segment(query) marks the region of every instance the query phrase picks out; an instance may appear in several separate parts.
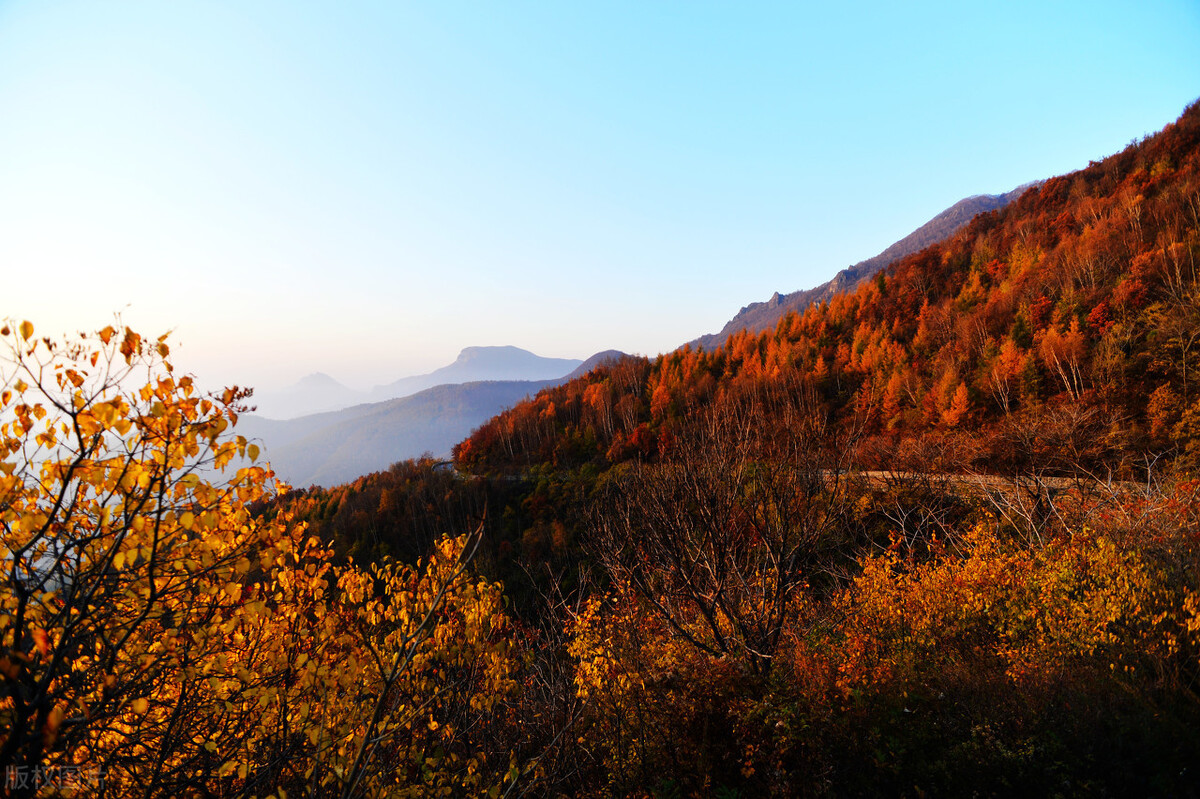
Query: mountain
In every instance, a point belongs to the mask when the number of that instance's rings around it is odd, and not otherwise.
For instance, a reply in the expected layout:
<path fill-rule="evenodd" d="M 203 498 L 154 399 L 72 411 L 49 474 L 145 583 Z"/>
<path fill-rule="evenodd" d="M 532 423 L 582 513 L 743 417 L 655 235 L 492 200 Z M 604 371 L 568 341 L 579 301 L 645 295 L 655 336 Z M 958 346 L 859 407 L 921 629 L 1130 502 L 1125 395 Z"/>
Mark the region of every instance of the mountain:
<path fill-rule="evenodd" d="M 912 233 L 891 245 L 879 254 L 840 271 L 830 281 L 813 288 L 784 295 L 777 292 L 768 300 L 744 306 L 718 333 L 702 336 L 689 343 L 693 346 L 713 350 L 734 334 L 744 329 L 756 333 L 773 327 L 790 311 L 801 311 L 809 305 L 827 300 L 837 292 L 850 290 L 897 260 L 943 240 L 959 231 L 978 214 L 1002 208 L 1039 183 L 1035 180 L 1006 193 L 995 195 L 977 195 L 961 200 L 937 215 Z"/>
<path fill-rule="evenodd" d="M 403 398 L 351 407 L 340 411 L 281 421 L 247 415 L 239 422 L 239 433 L 263 442 L 267 460 L 280 478 L 295 486 L 334 485 L 386 467 L 395 462 L 427 453 L 440 457 L 449 455 L 452 445 L 499 411 L 551 385 L 553 381 L 491 381 L 437 386 Z"/>
<path fill-rule="evenodd" d="M 429 453 L 436 457 L 448 457 L 454 444 L 468 436 L 479 425 L 528 396 L 626 356 L 615 350 L 607 350 L 580 362 L 574 372 L 548 380 L 506 381 L 479 381 L 438 385 L 404 397 L 281 421 L 252 414 L 242 416 L 238 432 L 263 443 L 266 456 L 280 478 L 295 486 L 338 484 L 387 467 L 395 462 Z M 515 348 L 469 348 L 473 351 L 517 349 Z"/>
<path fill-rule="evenodd" d="M 582 363 L 579 359 L 546 358 L 514 346 L 477 346 L 464 348 L 453 363 L 429 373 L 402 378 L 386 385 L 376 386 L 371 393 L 372 398 L 379 400 L 408 396 L 434 386 L 482 381 L 536 381 L 556 379 L 568 374 Z"/>
<path fill-rule="evenodd" d="M 586 375 L 597 367 L 629 357 L 627 354 L 618 350 L 605 350 L 590 357 L 584 361 L 570 373 L 563 378 L 563 380 L 571 380 Z"/>
<path fill-rule="evenodd" d="M 369 398 L 364 393 L 353 390 L 326 374 L 318 372 L 309 375 L 283 389 L 254 394 L 253 403 L 259 415 L 274 419 L 286 419 L 343 408 L 364 402 Z"/>
<path fill-rule="evenodd" d="M 255 393 L 253 403 L 259 416 L 277 420 L 285 420 L 333 411 L 367 403 L 409 396 L 435 386 L 483 381 L 542 381 L 573 375 L 572 371 L 584 363 L 578 359 L 546 358 L 513 346 L 477 346 L 464 348 L 453 363 L 426 374 L 402 378 L 386 385 L 376 386 L 369 392 L 355 391 L 324 373 L 316 372 L 283 389 Z"/>
<path fill-rule="evenodd" d="M 953 235 L 897 260 L 867 281 L 859 271 L 825 286 L 829 299 L 792 311 L 781 296 L 770 310 L 780 320 L 758 333 L 744 327 L 712 349 L 683 348 L 630 368 L 599 369 L 536 395 L 483 426 L 455 450 L 459 470 L 481 474 L 522 474 L 540 466 L 605 468 L 630 459 L 652 460 L 710 407 L 776 395 L 805 403 L 822 414 L 825 440 L 854 439 L 866 467 L 884 468 L 896 446 L 929 453 L 942 446 L 958 451 L 969 467 L 1002 474 L 1035 466 L 1045 474 L 1110 474 L 1132 479 L 1134 464 L 1174 459 L 1200 466 L 1200 396 L 1195 365 L 1200 351 L 1200 102 L 1163 131 L 1083 169 L 939 217 L 952 228 L 977 207 L 1008 200 L 1001 209 L 976 215 Z M 783 416 L 757 420 L 761 427 L 791 429 Z"/>
<path fill-rule="evenodd" d="M 542 794 L 598 795 L 614 784 L 629 794 L 703 795 L 722 785 L 744 796 L 800 794 L 820 772 L 824 791 L 834 795 L 899 794 L 913 786 L 944 796 L 986 793 L 1005 783 L 1022 795 L 1048 795 L 1071 783 L 1106 795 L 1193 794 L 1200 745 L 1200 703 L 1196 703 L 1200 530 L 1200 102 L 1165 130 L 1078 172 L 1049 179 L 998 211 L 978 215 L 959 231 L 759 333 L 740 330 L 712 350 L 684 347 L 659 357 L 608 360 L 501 413 L 455 447 L 455 473 L 422 459 L 330 489 L 292 492 L 281 501 L 319 539 L 362 562 L 420 558 L 442 532 L 481 531 L 474 569 L 503 590 L 523 634 L 513 637 L 527 675 L 506 698 L 514 730 L 495 747 L 500 760 L 526 732 L 579 747 Z M 559 686 L 572 678 L 593 697 L 575 714 L 557 713 Z"/>

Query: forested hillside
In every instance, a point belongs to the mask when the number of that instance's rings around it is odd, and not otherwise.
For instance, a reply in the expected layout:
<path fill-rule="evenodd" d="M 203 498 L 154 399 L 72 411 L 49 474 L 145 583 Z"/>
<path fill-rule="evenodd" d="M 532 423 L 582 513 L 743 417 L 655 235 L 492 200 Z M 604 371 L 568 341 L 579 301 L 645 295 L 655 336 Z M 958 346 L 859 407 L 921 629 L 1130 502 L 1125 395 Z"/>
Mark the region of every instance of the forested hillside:
<path fill-rule="evenodd" d="M 830 280 L 818 286 L 782 295 L 777 292 L 766 302 L 752 303 L 742 308 L 718 333 L 703 336 L 689 343 L 694 347 L 711 350 L 721 345 L 734 334 L 744 331 L 756 333 L 775 327 L 779 320 L 790 311 L 802 312 L 810 305 L 828 300 L 840 292 L 852 291 L 862 282 L 901 258 L 947 238 L 965 226 L 978 214 L 1005 206 L 1029 189 L 1032 183 L 998 195 L 977 195 L 963 199 L 940 213 L 913 232 L 889 246 L 877 255 L 854 264 L 840 271 Z"/>
<path fill-rule="evenodd" d="M 527 755 L 541 758 L 533 793 L 608 796 L 1194 794 L 1200 751 L 1200 547 L 1200 486 L 1190 477 L 1200 455 L 1200 402 L 1194 369 L 1200 335 L 1200 106 L 1191 106 L 1175 125 L 1081 171 L 1048 180 L 1005 209 L 978 216 L 962 233 L 900 261 L 858 289 L 786 317 L 771 332 L 738 335 L 712 353 L 685 348 L 654 359 L 624 358 L 549 390 L 489 421 L 456 448 L 457 477 L 428 464 L 406 464 L 336 489 L 293 495 L 290 506 L 343 551 L 368 557 L 420 548 L 437 526 L 480 517 L 488 531 L 476 565 L 504 586 L 526 631 L 533 670 L 514 709 Z"/>
<path fill-rule="evenodd" d="M 173 375 L 166 343 L 109 328 L 68 344 L 36 339 L 28 322 L 0 328 L 10 359 L 0 400 L 0 533 L 7 583 L 0 601 L 0 769 L 103 767 L 112 795 L 743 797 L 776 796 L 1197 796 L 1200 783 L 1200 391 L 1196 369 L 1200 346 L 1200 103 L 1171 126 L 1107 159 L 1045 183 L 856 288 L 712 350 L 609 360 L 490 419 L 456 447 L 454 464 L 411 460 L 331 489 L 278 487 L 253 442 L 234 434 L 244 393 L 200 397 L 190 378 Z"/>
<path fill-rule="evenodd" d="M 460 468 L 481 473 L 520 470 L 539 463 L 570 467 L 586 462 L 610 464 L 655 453 L 658 441 L 693 413 L 729 394 L 774 384 L 801 384 L 834 425 L 868 444 L 864 453 L 925 437 L 943 444 L 969 434 L 957 457 L 978 468 L 999 472 L 1030 465 L 1037 454 L 1013 437 L 1026 430 L 1047 428 L 1041 436 L 1073 438 L 1058 471 L 1080 467 L 1128 477 L 1152 454 L 1196 459 L 1200 414 L 1195 364 L 1200 337 L 1200 301 L 1195 289 L 1197 228 L 1200 217 L 1200 110 L 1194 107 L 1159 134 L 1076 173 L 1050 179 L 1001 211 L 982 214 L 954 238 L 903 259 L 856 290 L 782 319 L 772 332 L 738 334 L 712 352 L 684 348 L 646 363 L 632 363 L 563 385 L 496 417 L 456 450 Z"/>

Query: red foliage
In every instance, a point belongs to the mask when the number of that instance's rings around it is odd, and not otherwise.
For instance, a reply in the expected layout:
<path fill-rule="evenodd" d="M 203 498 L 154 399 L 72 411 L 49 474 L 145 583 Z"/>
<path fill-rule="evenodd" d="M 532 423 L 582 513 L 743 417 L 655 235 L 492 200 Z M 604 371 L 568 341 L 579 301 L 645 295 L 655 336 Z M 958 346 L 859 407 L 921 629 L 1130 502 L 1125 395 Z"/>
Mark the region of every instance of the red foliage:
<path fill-rule="evenodd" d="M 771 331 L 738 333 L 712 352 L 683 348 L 653 360 L 631 359 L 554 388 L 486 423 L 455 451 L 460 469 L 491 471 L 549 463 L 563 467 L 589 460 L 603 464 L 657 456 L 662 436 L 729 392 L 770 384 L 811 386 L 836 425 L 866 425 L 882 434 L 920 435 L 938 427 L 989 426 L 1028 403 L 1040 403 L 1063 390 L 1074 403 L 1105 385 L 1105 415 L 1145 424 L 1148 394 L 1158 386 L 1145 382 L 1149 365 L 1175 383 L 1182 397 L 1189 367 L 1162 354 L 1158 306 L 1164 299 L 1194 296 L 1195 273 L 1178 267 L 1199 259 L 1200 107 L 1192 107 L 1174 126 L 1086 169 L 1049 180 L 1000 211 L 980 215 L 955 237 L 898 261 L 882 276 L 781 320 Z M 1002 366 L 996 359 L 1009 339 L 1016 345 Z M 1121 340 L 1101 346 L 1119 324 Z"/>

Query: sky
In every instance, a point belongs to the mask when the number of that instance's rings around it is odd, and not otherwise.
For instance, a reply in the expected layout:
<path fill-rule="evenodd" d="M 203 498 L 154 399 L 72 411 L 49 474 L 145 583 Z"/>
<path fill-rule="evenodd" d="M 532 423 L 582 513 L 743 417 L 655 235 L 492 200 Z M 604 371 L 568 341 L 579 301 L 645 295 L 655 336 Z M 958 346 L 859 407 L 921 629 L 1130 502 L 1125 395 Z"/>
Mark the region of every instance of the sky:
<path fill-rule="evenodd" d="M 277 388 L 318 370 L 361 389 L 447 364 L 466 345 L 512 344 L 546 356 L 583 358 L 609 348 L 652 355 L 719 328 L 745 304 L 822 283 L 843 267 L 876 254 L 958 200 L 1081 168 L 1172 122 L 1200 93 L 1200 2 L 846 2 L 842 3 L 562 2 L 87 2 L 0 0 L 0 316 L 29 320 L 47 334 L 103 327 L 115 315 L 147 336 L 171 330 L 177 365 L 207 384 Z"/>

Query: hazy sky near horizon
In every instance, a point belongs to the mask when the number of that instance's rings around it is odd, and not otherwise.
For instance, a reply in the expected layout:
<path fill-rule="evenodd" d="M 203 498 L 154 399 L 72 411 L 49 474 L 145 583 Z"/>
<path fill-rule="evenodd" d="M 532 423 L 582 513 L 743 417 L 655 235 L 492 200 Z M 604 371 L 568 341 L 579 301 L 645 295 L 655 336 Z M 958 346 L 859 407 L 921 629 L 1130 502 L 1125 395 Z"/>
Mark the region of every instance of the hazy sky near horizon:
<path fill-rule="evenodd" d="M 0 1 L 0 316 L 32 319 L 42 334 L 101 327 L 117 313 L 146 335 L 173 329 L 178 364 L 207 382 L 277 387 L 318 369 L 359 388 L 447 364 L 464 345 L 514 344 L 548 356 L 582 358 L 604 348 L 654 354 L 720 328 L 744 304 L 821 283 L 839 269 L 877 253 L 959 199 L 1078 169 L 1171 122 L 1200 92 L 1200 2 L 505 3 L 112 2 Z"/>

